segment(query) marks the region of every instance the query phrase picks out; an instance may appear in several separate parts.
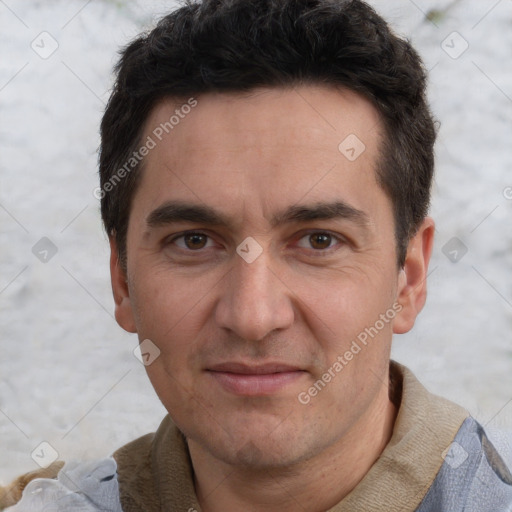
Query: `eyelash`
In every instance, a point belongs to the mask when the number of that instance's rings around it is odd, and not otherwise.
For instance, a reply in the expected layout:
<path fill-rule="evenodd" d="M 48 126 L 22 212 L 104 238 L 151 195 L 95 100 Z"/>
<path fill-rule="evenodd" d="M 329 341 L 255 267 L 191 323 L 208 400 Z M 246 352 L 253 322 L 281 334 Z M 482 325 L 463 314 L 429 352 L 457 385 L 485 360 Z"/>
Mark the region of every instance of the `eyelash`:
<path fill-rule="evenodd" d="M 299 241 L 312 235 L 319 234 L 331 236 L 333 240 L 343 245 L 347 245 L 348 244 L 347 240 L 340 236 L 327 231 L 313 230 L 302 235 L 298 240 Z M 213 239 L 207 234 L 200 231 L 187 231 L 182 233 L 164 241 L 164 245 L 169 245 L 182 238 L 189 235 L 199 235 L 206 236 L 209 240 Z M 335 247 L 329 247 L 325 249 L 315 249 L 311 248 L 311 250 L 315 255 L 315 257 L 320 257 L 329 255 Z M 179 247 L 180 250 L 190 253 L 201 253 L 204 248 L 195 250 Z"/>

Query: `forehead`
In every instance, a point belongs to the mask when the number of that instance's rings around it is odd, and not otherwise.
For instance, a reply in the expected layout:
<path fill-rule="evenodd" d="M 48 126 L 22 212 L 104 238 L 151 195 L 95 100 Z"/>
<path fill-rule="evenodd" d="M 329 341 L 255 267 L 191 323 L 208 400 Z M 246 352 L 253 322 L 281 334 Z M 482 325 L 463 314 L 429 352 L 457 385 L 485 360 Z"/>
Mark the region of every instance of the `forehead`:
<path fill-rule="evenodd" d="M 144 159 L 142 178 L 135 198 L 142 206 L 145 214 L 170 199 L 206 204 L 229 215 L 246 218 L 258 214 L 267 219 L 275 218 L 275 213 L 304 200 L 308 203 L 341 200 L 361 210 L 372 194 L 383 194 L 375 179 L 375 168 L 379 153 L 381 126 L 378 112 L 369 101 L 354 92 L 321 86 L 302 86 L 294 88 L 264 88 L 241 94 L 209 93 L 187 100 L 166 99 L 155 106 L 146 122 L 143 140 L 153 140 L 154 146 Z"/>
<path fill-rule="evenodd" d="M 278 145 L 284 148 L 303 144 L 303 135 L 317 136 L 325 140 L 325 149 L 332 151 L 338 150 L 338 143 L 350 134 L 358 135 L 361 140 L 371 146 L 372 138 L 380 129 L 380 120 L 378 112 L 368 100 L 351 90 L 317 85 L 304 85 L 291 88 L 261 88 L 242 93 L 207 93 L 192 99 L 180 99 L 168 98 L 157 103 L 147 119 L 144 131 L 146 135 L 152 134 L 168 143 L 192 142 L 196 147 L 218 146 L 230 143 L 242 150 L 253 144 Z M 197 106 L 188 108 L 192 102 Z"/>

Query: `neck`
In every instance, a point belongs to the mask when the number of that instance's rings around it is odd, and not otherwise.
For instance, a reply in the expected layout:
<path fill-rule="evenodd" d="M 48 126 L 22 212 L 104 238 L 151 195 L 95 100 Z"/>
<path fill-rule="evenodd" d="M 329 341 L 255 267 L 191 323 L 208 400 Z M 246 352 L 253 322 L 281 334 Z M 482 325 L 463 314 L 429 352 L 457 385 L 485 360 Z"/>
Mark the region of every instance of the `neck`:
<path fill-rule="evenodd" d="M 352 491 L 363 478 L 380 455 L 391 438 L 397 410 L 389 399 L 387 385 L 375 402 L 343 438 L 323 452 L 308 460 L 297 463 L 294 467 L 258 469 L 234 467 L 219 460 L 190 439 L 189 447 L 195 474 L 195 488 L 203 512 L 219 512 L 227 510 L 244 510 L 252 512 L 295 512 L 298 508 L 314 512 L 320 512 L 330 509 Z"/>

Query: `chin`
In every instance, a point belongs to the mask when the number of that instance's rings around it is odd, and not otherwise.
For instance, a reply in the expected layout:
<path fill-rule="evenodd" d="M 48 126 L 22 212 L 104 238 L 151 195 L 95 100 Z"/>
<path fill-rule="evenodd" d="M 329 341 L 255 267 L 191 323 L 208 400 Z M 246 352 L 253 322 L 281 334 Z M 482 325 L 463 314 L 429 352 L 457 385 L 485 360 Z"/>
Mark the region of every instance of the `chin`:
<path fill-rule="evenodd" d="M 313 437 L 305 438 L 295 429 L 284 430 L 277 428 L 263 428 L 255 429 L 254 424 L 252 429 L 234 432 L 227 428 L 221 432 L 217 432 L 217 436 L 203 436 L 199 443 L 216 458 L 222 460 L 227 464 L 254 470 L 260 469 L 264 470 L 288 467 L 314 456 L 321 449 L 318 445 L 318 440 Z"/>

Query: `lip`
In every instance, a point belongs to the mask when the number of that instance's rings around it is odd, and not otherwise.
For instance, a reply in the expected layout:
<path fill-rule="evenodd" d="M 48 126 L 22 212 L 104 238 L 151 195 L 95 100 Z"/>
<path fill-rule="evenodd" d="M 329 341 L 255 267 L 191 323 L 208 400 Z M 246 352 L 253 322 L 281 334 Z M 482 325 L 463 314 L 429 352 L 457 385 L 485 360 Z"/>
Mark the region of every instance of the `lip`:
<path fill-rule="evenodd" d="M 232 362 L 227 362 L 221 363 L 208 368 L 210 371 L 249 375 L 261 375 L 287 372 L 300 371 L 300 367 L 279 363 L 268 363 L 260 365 L 250 365 L 242 363 Z"/>
<path fill-rule="evenodd" d="M 241 363 L 228 362 L 212 366 L 206 370 L 215 380 L 219 384 L 227 391 L 234 394 L 247 396 L 270 395 L 276 393 L 303 376 L 306 372 L 297 367 L 279 363 L 269 363 L 261 365 L 249 365 Z"/>

